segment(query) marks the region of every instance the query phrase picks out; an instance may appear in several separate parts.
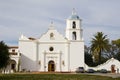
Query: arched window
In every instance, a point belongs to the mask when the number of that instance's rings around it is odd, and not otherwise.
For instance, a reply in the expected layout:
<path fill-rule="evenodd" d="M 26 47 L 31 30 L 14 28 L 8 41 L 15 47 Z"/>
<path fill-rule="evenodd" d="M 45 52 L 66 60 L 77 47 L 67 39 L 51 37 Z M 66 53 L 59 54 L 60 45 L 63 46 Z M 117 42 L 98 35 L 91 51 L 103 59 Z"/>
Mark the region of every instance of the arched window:
<path fill-rule="evenodd" d="M 50 33 L 50 39 L 54 39 L 54 34 L 52 33 Z"/>
<path fill-rule="evenodd" d="M 76 32 L 73 32 L 72 35 L 72 40 L 76 40 L 77 39 Z"/>
<path fill-rule="evenodd" d="M 72 26 L 74 28 L 76 28 L 76 23 L 77 22 L 73 21 Z"/>

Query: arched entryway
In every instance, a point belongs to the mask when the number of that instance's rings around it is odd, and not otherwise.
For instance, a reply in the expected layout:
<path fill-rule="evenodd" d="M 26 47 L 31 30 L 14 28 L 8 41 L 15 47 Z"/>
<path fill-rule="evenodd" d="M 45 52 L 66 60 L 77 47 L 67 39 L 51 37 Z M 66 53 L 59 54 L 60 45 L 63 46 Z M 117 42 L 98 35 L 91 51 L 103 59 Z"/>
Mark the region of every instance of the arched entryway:
<path fill-rule="evenodd" d="M 10 60 L 11 71 L 12 69 L 15 73 L 16 69 L 16 61 L 14 60 Z"/>
<path fill-rule="evenodd" d="M 48 63 L 48 71 L 50 72 L 51 71 L 55 71 L 55 62 L 52 60 L 51 59 Z"/>
<path fill-rule="evenodd" d="M 115 73 L 116 69 L 115 71 L 115 65 L 111 65 L 111 72 L 114 73 Z"/>

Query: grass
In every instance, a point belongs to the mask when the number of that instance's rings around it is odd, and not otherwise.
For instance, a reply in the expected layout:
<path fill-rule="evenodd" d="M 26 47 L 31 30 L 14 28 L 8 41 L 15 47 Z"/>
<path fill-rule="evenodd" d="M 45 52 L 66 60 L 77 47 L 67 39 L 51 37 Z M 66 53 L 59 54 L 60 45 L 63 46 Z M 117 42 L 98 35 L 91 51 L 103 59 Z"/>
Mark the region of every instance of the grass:
<path fill-rule="evenodd" d="M 120 78 L 113 78 L 109 77 L 97 76 L 93 75 L 79 74 L 0 74 L 0 80 L 120 80 Z"/>

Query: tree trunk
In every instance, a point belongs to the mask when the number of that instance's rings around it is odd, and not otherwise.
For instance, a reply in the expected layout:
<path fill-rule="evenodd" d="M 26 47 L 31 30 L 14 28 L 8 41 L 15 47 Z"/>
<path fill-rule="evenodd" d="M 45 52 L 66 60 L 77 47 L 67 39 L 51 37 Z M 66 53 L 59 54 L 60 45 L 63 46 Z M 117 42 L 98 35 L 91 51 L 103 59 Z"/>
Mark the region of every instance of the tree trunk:
<path fill-rule="evenodd" d="M 101 51 L 100 49 L 99 56 L 99 65 L 101 62 Z"/>

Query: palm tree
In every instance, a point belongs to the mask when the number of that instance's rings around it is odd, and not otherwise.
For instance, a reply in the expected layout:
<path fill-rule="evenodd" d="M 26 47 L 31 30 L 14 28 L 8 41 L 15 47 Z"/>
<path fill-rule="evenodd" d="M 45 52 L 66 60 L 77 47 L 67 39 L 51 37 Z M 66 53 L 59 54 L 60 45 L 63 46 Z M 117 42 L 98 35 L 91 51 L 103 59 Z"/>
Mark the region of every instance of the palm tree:
<path fill-rule="evenodd" d="M 97 63 L 101 63 L 101 57 L 102 53 L 107 52 L 107 51 L 109 48 L 109 40 L 107 39 L 107 35 L 105 35 L 101 32 L 97 32 L 94 36 L 94 38 L 92 38 L 91 43 L 91 51 L 95 60 L 99 62 Z"/>

